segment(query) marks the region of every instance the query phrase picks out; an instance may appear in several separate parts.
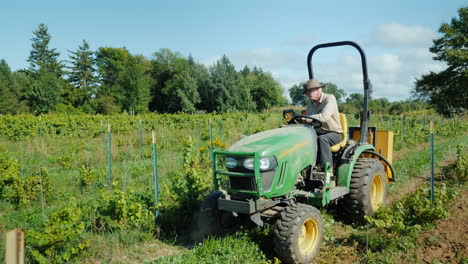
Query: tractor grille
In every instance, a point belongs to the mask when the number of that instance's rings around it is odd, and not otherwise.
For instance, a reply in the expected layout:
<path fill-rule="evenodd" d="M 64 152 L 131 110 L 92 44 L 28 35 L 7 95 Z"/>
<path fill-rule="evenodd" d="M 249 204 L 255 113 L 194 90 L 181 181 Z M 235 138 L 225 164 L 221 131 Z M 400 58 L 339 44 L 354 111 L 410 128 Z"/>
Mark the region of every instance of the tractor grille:
<path fill-rule="evenodd" d="M 231 189 L 237 190 L 256 191 L 257 189 L 256 184 L 254 179 L 256 178 L 252 177 L 243 177 L 231 176 L 229 177 L 230 185 Z"/>

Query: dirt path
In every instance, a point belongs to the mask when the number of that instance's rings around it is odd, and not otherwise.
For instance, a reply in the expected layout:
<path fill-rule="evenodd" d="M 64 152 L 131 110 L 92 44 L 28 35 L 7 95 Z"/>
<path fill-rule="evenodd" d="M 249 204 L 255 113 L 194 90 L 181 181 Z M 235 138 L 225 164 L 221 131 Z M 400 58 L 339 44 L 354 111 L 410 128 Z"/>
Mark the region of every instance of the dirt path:
<path fill-rule="evenodd" d="M 468 188 L 464 188 L 458 197 L 455 198 L 452 202 L 452 207 L 449 211 L 450 217 L 437 221 L 435 226 L 433 229 L 423 232 L 420 236 L 418 241 L 419 247 L 415 252 L 410 252 L 416 255 L 416 263 L 467 263 L 468 259 L 468 200 Z M 413 263 L 415 262 L 406 260 L 402 257 L 398 263 Z"/>
<path fill-rule="evenodd" d="M 452 208 L 451 213 L 452 217 L 441 220 L 437 225 L 436 229 L 427 232 L 421 236 L 417 253 L 418 260 L 416 263 L 438 263 L 426 260 L 438 260 L 444 263 L 460 263 L 458 262 L 446 262 L 452 260 L 460 260 L 461 256 L 468 257 L 467 253 L 468 243 L 468 232 L 467 227 L 468 211 L 466 199 L 467 191 L 465 188 L 463 194 L 454 201 L 457 205 Z M 362 251 L 359 244 L 351 239 L 352 227 L 338 223 L 332 223 L 334 227 L 333 233 L 335 241 L 339 241 L 339 246 L 333 243 L 325 243 L 322 247 L 314 263 L 326 264 L 333 263 L 341 264 L 348 263 L 357 263 L 362 260 L 359 252 Z M 399 188 L 398 192 L 394 192 L 387 197 L 388 205 L 413 192 L 423 184 L 425 180 L 429 178 L 428 172 L 418 177 L 412 178 Z M 429 144 L 425 143 L 413 148 L 407 148 L 394 152 L 394 161 L 405 158 L 406 156 L 425 148 L 429 148 Z M 447 158 L 443 162 L 439 162 L 436 168 L 435 174 L 438 179 L 443 177 L 440 173 L 440 168 L 454 162 L 456 158 L 455 155 Z M 415 263 L 402 258 L 397 263 Z M 443 144 L 446 140 L 441 140 L 436 144 Z M 437 239 L 432 234 L 433 232 L 437 232 Z M 417 255 L 414 251 L 412 255 Z"/>
<path fill-rule="evenodd" d="M 387 198 L 387 203 L 390 204 L 408 194 L 414 192 L 427 178 L 428 180 L 429 175 L 420 175 L 422 176 L 412 178 L 403 185 L 399 187 L 398 192 L 394 192 L 390 194 Z M 401 149 L 395 152 L 393 156 L 394 162 L 404 158 L 412 153 L 417 152 L 423 149 L 429 149 L 430 147 L 429 143 L 423 143 L 414 147 Z M 438 164 L 435 171 L 435 175 L 438 175 L 440 171 L 439 167 L 442 167 L 454 162 L 455 156 L 451 157 L 448 157 L 442 162 Z M 438 140 L 435 144 L 442 144 L 451 139 L 445 139 L 443 140 Z"/>

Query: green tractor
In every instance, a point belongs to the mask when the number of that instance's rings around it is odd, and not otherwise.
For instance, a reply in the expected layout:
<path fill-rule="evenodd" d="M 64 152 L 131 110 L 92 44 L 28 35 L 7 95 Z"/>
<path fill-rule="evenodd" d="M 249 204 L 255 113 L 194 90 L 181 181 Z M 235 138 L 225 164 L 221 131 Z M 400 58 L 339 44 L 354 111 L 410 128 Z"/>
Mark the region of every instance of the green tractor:
<path fill-rule="evenodd" d="M 314 170 L 317 154 L 317 137 L 315 129 L 321 126 L 320 121 L 304 122 L 310 116 L 298 115 L 291 110 L 283 112 L 288 125 L 248 136 L 235 143 L 226 151 L 213 150 L 213 163 L 214 183 L 217 190 L 206 197 L 201 206 L 198 224 L 201 233 L 218 234 L 223 231 L 223 227 L 236 218 L 249 219 L 260 227 L 266 222 L 275 223 L 274 236 L 274 249 L 279 258 L 286 263 L 309 263 L 318 252 L 323 236 L 323 219 L 318 209 L 332 203 L 340 203 L 345 213 L 356 222 L 364 222 L 364 217 L 370 215 L 386 202 L 387 183 L 395 181 L 394 171 L 391 164 L 393 143 L 393 133 L 389 131 L 377 131 L 375 127 L 368 127 L 369 112 L 368 107 L 370 84 L 367 74 L 366 56 L 358 44 L 348 41 L 318 44 L 310 50 L 307 60 L 309 79 L 313 79 L 312 58 L 315 51 L 321 48 L 349 45 L 356 48 L 361 56 L 364 84 L 364 103 L 359 127 L 347 128 L 346 115 L 340 114 L 341 122 L 344 133 L 340 143 L 332 147 L 333 163 L 326 167 L 324 172 L 318 172 Z"/>

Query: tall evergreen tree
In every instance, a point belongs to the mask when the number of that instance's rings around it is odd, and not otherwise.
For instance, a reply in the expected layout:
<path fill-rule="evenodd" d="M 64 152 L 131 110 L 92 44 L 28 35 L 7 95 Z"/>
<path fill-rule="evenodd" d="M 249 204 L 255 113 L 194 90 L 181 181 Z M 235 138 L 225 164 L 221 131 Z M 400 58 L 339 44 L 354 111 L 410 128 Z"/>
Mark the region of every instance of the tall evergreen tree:
<path fill-rule="evenodd" d="M 52 111 L 61 100 L 61 96 L 63 88 L 66 84 L 64 80 L 61 77 L 63 73 L 63 63 L 58 60 L 59 54 L 55 49 L 50 49 L 49 45 L 51 38 L 46 25 L 40 24 L 37 30 L 33 31 L 34 36 L 32 39 L 32 50 L 28 59 L 30 66 L 28 72 L 31 78 L 25 94 L 28 104 L 33 112 L 37 114 Z"/>
<path fill-rule="evenodd" d="M 32 50 L 29 57 L 27 61 L 30 63 L 29 71 L 36 73 L 41 69 L 49 71 L 56 74 L 57 76 L 61 76 L 63 73 L 63 63 L 58 60 L 60 53 L 55 50 L 57 49 L 50 49 L 49 46 L 51 38 L 50 34 L 48 32 L 48 28 L 45 24 L 40 24 L 37 29 L 33 31 L 34 37 L 30 40 L 32 40 Z"/>
<path fill-rule="evenodd" d="M 217 61 L 216 64 L 210 67 L 210 73 L 213 81 L 214 89 L 214 94 L 216 95 L 213 99 L 215 103 L 215 110 L 219 112 L 225 112 L 243 110 L 241 109 L 242 99 L 245 98 L 240 90 L 240 79 L 238 74 L 235 69 L 235 67 L 230 61 L 226 55 L 223 55 L 222 58 Z"/>
<path fill-rule="evenodd" d="M 82 108 L 90 108 L 90 100 L 96 96 L 96 91 L 98 79 L 95 73 L 96 72 L 95 65 L 95 59 L 94 54 L 90 49 L 89 45 L 84 39 L 82 45 L 75 51 L 69 51 L 70 63 L 68 75 L 68 80 L 71 85 L 71 89 L 68 91 L 66 96 L 68 101 L 75 107 Z"/>

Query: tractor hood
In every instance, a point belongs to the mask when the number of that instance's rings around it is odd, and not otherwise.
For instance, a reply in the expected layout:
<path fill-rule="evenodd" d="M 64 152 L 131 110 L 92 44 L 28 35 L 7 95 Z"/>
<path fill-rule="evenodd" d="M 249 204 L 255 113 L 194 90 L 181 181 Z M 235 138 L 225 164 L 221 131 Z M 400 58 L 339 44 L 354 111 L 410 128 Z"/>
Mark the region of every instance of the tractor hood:
<path fill-rule="evenodd" d="M 276 156 L 278 159 L 298 151 L 308 153 L 316 149 L 316 133 L 314 129 L 307 125 L 288 125 L 290 126 L 270 130 L 262 132 L 243 138 L 229 147 L 228 151 L 235 152 L 257 152 L 260 157 Z"/>

